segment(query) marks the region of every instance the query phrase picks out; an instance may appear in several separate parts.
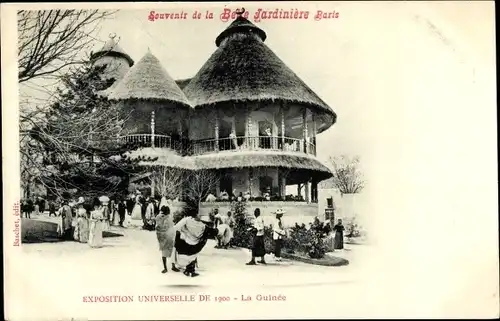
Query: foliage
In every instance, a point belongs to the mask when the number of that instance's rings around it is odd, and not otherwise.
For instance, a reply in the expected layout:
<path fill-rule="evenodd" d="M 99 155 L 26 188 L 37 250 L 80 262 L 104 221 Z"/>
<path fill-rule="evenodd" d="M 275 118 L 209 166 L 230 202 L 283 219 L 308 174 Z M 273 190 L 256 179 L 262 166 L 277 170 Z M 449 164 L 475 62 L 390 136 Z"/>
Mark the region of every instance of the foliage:
<path fill-rule="evenodd" d="M 35 78 L 52 76 L 72 65 L 81 64 L 82 60 L 80 56 L 91 44 L 95 39 L 93 35 L 98 32 L 99 23 L 114 13 L 112 12 L 97 10 L 19 10 L 17 15 L 18 21 L 18 81 L 21 83 Z"/>
<path fill-rule="evenodd" d="M 184 187 L 185 199 L 188 201 L 195 203 L 199 205 L 210 193 L 217 185 L 219 181 L 219 177 L 214 171 L 206 170 L 197 170 L 189 173 L 185 181 Z"/>
<path fill-rule="evenodd" d="M 186 181 L 187 175 L 186 171 L 181 169 L 170 167 L 162 166 L 159 168 L 153 169 L 153 172 L 151 176 L 151 183 L 155 188 L 154 195 L 164 196 L 170 199 L 180 199 L 182 196 L 182 188 Z"/>
<path fill-rule="evenodd" d="M 365 185 L 362 175 L 360 171 L 359 166 L 360 162 L 359 157 L 354 157 L 350 158 L 346 156 L 341 156 L 339 157 L 330 157 L 329 162 L 330 162 L 333 175 L 332 179 L 335 187 L 339 189 L 342 194 L 347 194 L 358 193 L 362 191 Z"/>
<path fill-rule="evenodd" d="M 284 240 L 284 245 L 285 251 L 288 251 L 290 253 L 297 253 L 306 254 L 313 258 L 323 258 L 326 252 L 326 246 L 324 240 L 325 234 L 323 230 L 314 228 L 307 229 L 305 225 L 303 224 L 300 225 L 296 223 L 295 226 L 290 229 L 290 233 L 288 237 Z"/>
<path fill-rule="evenodd" d="M 242 202 L 235 201 L 231 203 L 231 211 L 233 215 L 235 222 L 233 233 L 233 237 L 232 241 L 233 245 L 238 246 L 245 248 L 250 248 L 252 244 L 253 232 L 248 230 L 251 226 L 247 219 L 248 212 L 247 209 L 247 202 Z"/>
<path fill-rule="evenodd" d="M 86 65 L 61 77 L 64 86 L 58 89 L 56 102 L 45 112 L 46 120 L 33 122 L 29 129 L 21 129 L 21 135 L 27 140 L 21 146 L 21 171 L 31 172 L 29 176 L 35 176 L 38 182 L 44 185 L 50 194 L 60 195 L 64 192 L 72 191 L 80 196 L 89 197 L 115 193 L 126 194 L 129 177 L 132 173 L 143 170 L 137 165 L 141 159 L 129 160 L 125 153 L 138 146 L 121 141 L 117 137 L 129 134 L 122 126 L 129 115 L 123 115 L 118 106 L 109 102 L 106 98 L 101 96 L 99 92 L 109 87 L 113 81 L 103 80 L 101 76 L 105 66 L 97 67 Z M 36 158 L 30 156 L 36 154 Z"/>
<path fill-rule="evenodd" d="M 283 245 L 284 251 L 291 253 L 300 253 L 308 255 L 312 258 L 323 258 L 326 252 L 326 247 L 324 239 L 329 230 L 323 224 L 318 221 L 318 225 L 314 225 L 308 230 L 304 224 L 300 225 L 296 224 L 291 228 L 289 236 L 284 238 Z M 235 201 L 231 203 L 231 211 L 234 215 L 235 223 L 234 232 L 232 242 L 235 246 L 239 246 L 245 248 L 251 248 L 254 235 L 253 231 L 249 230 L 252 226 L 247 219 L 248 212 L 247 209 L 247 203 L 243 201 Z M 266 253 L 273 253 L 274 249 L 273 230 L 271 225 L 264 228 L 264 241 Z"/>
<path fill-rule="evenodd" d="M 367 235 L 363 228 L 357 221 L 355 217 L 345 223 L 345 227 L 346 237 L 351 238 L 363 237 Z"/>

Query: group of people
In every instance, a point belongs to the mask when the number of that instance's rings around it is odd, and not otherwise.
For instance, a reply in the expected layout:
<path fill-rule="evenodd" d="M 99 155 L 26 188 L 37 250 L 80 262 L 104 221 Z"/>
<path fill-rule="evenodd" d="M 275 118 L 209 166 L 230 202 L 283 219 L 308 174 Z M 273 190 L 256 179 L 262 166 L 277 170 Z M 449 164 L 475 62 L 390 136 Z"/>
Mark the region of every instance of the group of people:
<path fill-rule="evenodd" d="M 44 212 L 45 211 L 47 202 L 43 199 L 36 196 L 34 200 L 30 198 L 23 199 L 21 202 L 21 211 L 22 215 L 26 218 L 31 218 L 31 214 L 38 215 Z M 49 202 L 49 209 L 50 213 L 55 215 L 55 205 L 53 202 Z"/>
<path fill-rule="evenodd" d="M 264 231 L 265 225 L 259 207 L 254 210 L 255 218 L 252 226 L 248 230 L 253 232 L 254 235 L 253 240 L 251 260 L 246 265 L 256 265 L 256 258 L 261 258 L 257 263 L 266 264 L 265 258 L 266 252 L 264 238 Z M 283 241 L 286 236 L 286 232 L 282 220 L 283 215 L 286 213 L 283 209 L 278 209 L 274 212 L 275 218 L 272 225 L 273 231 L 274 255 L 276 261 L 281 261 L 281 250 L 283 245 Z"/>
<path fill-rule="evenodd" d="M 82 243 L 88 243 L 90 247 L 98 248 L 103 246 L 103 231 L 109 229 L 112 217 L 109 204 L 110 200 L 106 195 L 101 197 L 92 199 L 90 202 L 80 197 L 77 202 L 70 204 L 67 199 L 62 201 L 62 205 L 59 210 L 59 214 L 62 219 L 62 237 L 67 240 L 73 240 Z"/>

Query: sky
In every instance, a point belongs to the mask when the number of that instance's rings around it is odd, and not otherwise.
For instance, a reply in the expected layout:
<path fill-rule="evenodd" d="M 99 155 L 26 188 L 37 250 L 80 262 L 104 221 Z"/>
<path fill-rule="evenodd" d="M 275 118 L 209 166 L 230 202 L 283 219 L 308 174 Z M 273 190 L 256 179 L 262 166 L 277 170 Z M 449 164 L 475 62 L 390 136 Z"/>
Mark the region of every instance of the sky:
<path fill-rule="evenodd" d="M 412 105 L 426 93 L 428 82 L 436 78 L 454 88 L 472 79 L 478 69 L 487 70 L 495 56 L 492 24 L 491 5 L 486 2 L 473 4 L 462 2 L 414 2 L 406 3 L 386 2 L 321 2 L 315 3 L 286 2 L 257 4 L 243 3 L 252 21 L 267 33 L 266 44 L 335 111 L 338 117 L 336 124 L 318 136 L 318 157 L 325 161 L 331 156 L 344 155 L 359 155 L 368 181 L 380 174 L 380 164 L 394 164 L 393 168 L 397 168 L 402 156 L 401 147 L 404 129 L 417 125 L 408 116 Z M 157 57 L 173 79 L 191 78 L 196 73 L 215 50 L 215 39 L 232 21 L 222 21 L 220 16 L 224 9 L 234 10 L 240 7 L 236 4 L 228 6 L 223 3 L 154 4 L 146 10 L 121 10 L 102 23 L 94 47 L 88 50 L 98 50 L 111 34 L 116 34 L 120 45 L 136 62 L 149 50 Z M 255 22 L 254 15 L 258 8 L 272 10 L 276 9 L 310 11 L 309 19 L 295 20 L 264 19 Z M 186 20 L 148 20 L 151 11 L 158 13 L 186 13 Z M 315 21 L 314 16 L 318 10 L 338 13 L 338 18 Z M 443 77 L 430 76 L 416 84 L 417 74 L 429 66 L 435 74 Z M 199 11 L 203 18 L 207 11 L 214 13 L 214 19 L 192 19 L 193 11 Z M 452 69 L 456 76 L 449 77 Z M 442 89 L 434 94 L 445 93 Z"/>
<path fill-rule="evenodd" d="M 338 123 L 318 137 L 319 158 L 342 154 L 359 155 L 369 185 L 366 190 L 370 203 L 371 230 L 376 231 L 375 259 L 369 267 L 379 275 L 390 275 L 390 279 L 378 278 L 379 283 L 368 290 L 380 297 L 380 288 L 384 287 L 384 296 L 392 294 L 394 309 L 421 317 L 430 315 L 477 316 L 498 315 L 498 189 L 497 124 L 494 2 L 463 1 L 459 2 L 304 2 L 264 4 L 258 6 L 330 11 L 339 11 L 339 18 L 332 20 L 267 20 L 256 24 L 267 32 L 266 44 L 322 98 L 338 115 Z M 104 23 L 98 39 L 105 41 L 110 32 L 122 37 L 120 44 L 136 61 L 150 49 L 174 79 L 192 77 L 215 49 L 214 38 L 230 23 L 217 20 L 147 21 L 150 8 L 142 11 L 123 11 Z M 19 181 L 13 168 L 18 168 L 18 153 L 6 152 L 3 156 L 6 181 Z M 163 9 L 176 4 L 177 10 L 207 10 L 198 3 L 162 4 Z M 4 192 L 5 204 L 12 204 L 19 194 L 15 185 Z M 6 46 L 2 37 L 2 63 L 7 55 L 15 62 L 15 46 Z M 14 84 L 16 73 L 11 63 L 2 67 L 2 81 L 8 75 Z M 2 119 L 17 119 L 6 112 L 13 111 L 2 107 Z M 1 99 L 16 99 L 9 90 L 4 90 Z M 16 148 L 15 134 L 8 135 L 12 150 Z M 15 132 L 15 121 L 2 123 Z M 215 12 L 222 10 L 224 4 L 211 4 Z M 251 3 L 243 3 L 248 10 L 255 10 Z M 131 8 L 140 4 L 128 3 Z"/>

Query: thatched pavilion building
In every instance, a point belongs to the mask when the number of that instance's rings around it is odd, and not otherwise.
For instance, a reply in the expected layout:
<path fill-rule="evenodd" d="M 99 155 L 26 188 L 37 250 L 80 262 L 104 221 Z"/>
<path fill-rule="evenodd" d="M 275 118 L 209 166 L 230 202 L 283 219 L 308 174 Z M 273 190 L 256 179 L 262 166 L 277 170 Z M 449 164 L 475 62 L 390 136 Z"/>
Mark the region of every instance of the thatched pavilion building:
<path fill-rule="evenodd" d="M 193 78 L 174 81 L 150 51 L 115 84 L 109 98 L 123 104 L 123 110 L 131 116 L 126 125 L 136 133 L 125 138 L 144 142 L 143 149 L 131 152 L 143 156 L 157 157 L 155 164 L 143 164 L 180 167 L 189 170 L 207 170 L 217 172 L 220 178 L 219 184 L 213 188 L 212 193 L 217 197 L 224 192 L 234 195 L 250 195 L 252 203 L 264 201 L 271 207 L 283 207 L 287 200 L 291 206 L 296 208 L 298 203 L 308 207 L 313 216 L 317 215 L 317 187 L 319 182 L 332 176 L 331 172 L 317 157 L 316 136 L 336 123 L 336 113 L 304 83 L 265 43 L 267 34 L 244 17 L 238 16 L 215 40 L 216 50 Z M 304 190 L 304 199 L 291 198 L 285 194 L 288 185 L 297 185 Z M 225 206 L 220 202 L 203 204 L 202 211 Z"/>
<path fill-rule="evenodd" d="M 274 200 L 285 200 L 286 185 L 302 184 L 305 188 L 305 201 L 315 201 L 318 182 L 331 176 L 330 171 L 316 157 L 316 136 L 334 124 L 337 116 L 331 108 L 312 91 L 265 43 L 266 33 L 246 19 L 240 16 L 216 38 L 217 49 L 183 90 L 194 108 L 191 118 L 189 138 L 193 143 L 193 151 L 197 158 L 197 162 L 202 168 L 218 170 L 224 174 L 216 193 L 224 191 L 238 195 L 248 193 L 253 197 L 261 197 L 268 192 Z"/>

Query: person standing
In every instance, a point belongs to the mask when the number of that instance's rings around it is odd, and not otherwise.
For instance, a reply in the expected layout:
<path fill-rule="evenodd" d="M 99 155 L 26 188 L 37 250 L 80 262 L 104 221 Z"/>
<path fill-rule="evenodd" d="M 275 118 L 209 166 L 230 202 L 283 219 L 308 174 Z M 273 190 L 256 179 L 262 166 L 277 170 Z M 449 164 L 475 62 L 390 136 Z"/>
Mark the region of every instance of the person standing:
<path fill-rule="evenodd" d="M 146 210 L 144 216 L 144 229 L 151 231 L 154 230 L 154 226 L 155 222 L 154 219 L 155 215 L 155 211 L 154 200 L 148 197 L 146 205 Z"/>
<path fill-rule="evenodd" d="M 71 239 L 72 235 L 72 224 L 73 220 L 71 207 L 68 205 L 68 201 L 67 200 L 63 200 L 62 206 L 59 211 L 62 219 L 62 235 L 63 239 L 67 240 Z"/>
<path fill-rule="evenodd" d="M 282 217 L 285 212 L 283 209 L 277 209 L 275 213 L 276 214 L 276 218 L 273 225 L 273 232 L 274 248 L 275 246 L 274 253 L 276 261 L 281 261 L 281 250 L 283 242 L 283 240 L 286 234 L 283 225 L 282 221 Z"/>
<path fill-rule="evenodd" d="M 34 207 L 34 213 L 35 215 L 39 215 L 40 213 L 40 201 L 37 197 L 35 200 Z"/>
<path fill-rule="evenodd" d="M 74 233 L 74 239 L 82 243 L 87 243 L 89 238 L 89 223 L 88 218 L 90 211 L 84 207 L 87 207 L 85 201 L 83 197 L 79 197 L 77 204 L 77 220 Z"/>
<path fill-rule="evenodd" d="M 254 211 L 255 221 L 254 219 L 253 227 L 249 230 L 253 230 L 254 236 L 253 240 L 252 253 L 252 257 L 250 261 L 245 264 L 250 265 L 256 265 L 255 257 L 261 257 L 260 264 L 266 264 L 264 257 L 266 253 L 265 249 L 264 236 L 264 223 L 263 219 L 260 215 L 260 209 L 256 208 Z"/>
<path fill-rule="evenodd" d="M 56 211 L 56 207 L 54 201 L 50 201 L 49 204 L 49 217 L 53 214 L 56 218 L 57 216 Z M 67 202 L 66 203 L 67 205 Z"/>
<path fill-rule="evenodd" d="M 106 231 L 109 231 L 110 229 L 112 216 L 111 218 L 111 213 L 110 204 L 109 206 L 110 199 L 106 196 L 102 196 L 98 199 L 94 200 L 94 212 L 98 207 L 102 212 L 104 223 L 104 227 L 102 228 Z M 99 203 L 100 204 L 96 205 L 98 201 Z"/>
<path fill-rule="evenodd" d="M 99 199 L 95 198 L 93 202 L 93 209 L 90 214 L 89 234 L 88 243 L 90 247 L 95 248 L 99 248 L 103 246 L 103 229 L 106 223 L 110 221 L 106 219 L 105 211 L 108 207 L 109 198 L 106 196 L 101 196 Z"/>
<path fill-rule="evenodd" d="M 345 229 L 342 223 L 342 219 L 338 219 L 338 223 L 334 226 L 335 235 L 334 244 L 334 249 L 343 249 L 344 247 L 344 243 L 343 234 Z"/>
<path fill-rule="evenodd" d="M 125 216 L 126 212 L 126 205 L 124 200 L 119 200 L 118 204 L 117 205 L 117 210 L 119 217 L 119 225 L 122 227 L 124 227 Z"/>
<path fill-rule="evenodd" d="M 159 248 L 162 254 L 162 258 L 163 268 L 162 273 L 168 273 L 167 264 L 167 258 L 170 258 L 172 256 L 174 244 L 175 236 L 175 230 L 173 220 L 170 214 L 170 208 L 167 206 L 163 206 L 160 210 L 159 214 L 155 217 L 156 227 L 156 231 L 157 239 L 159 244 Z"/>

